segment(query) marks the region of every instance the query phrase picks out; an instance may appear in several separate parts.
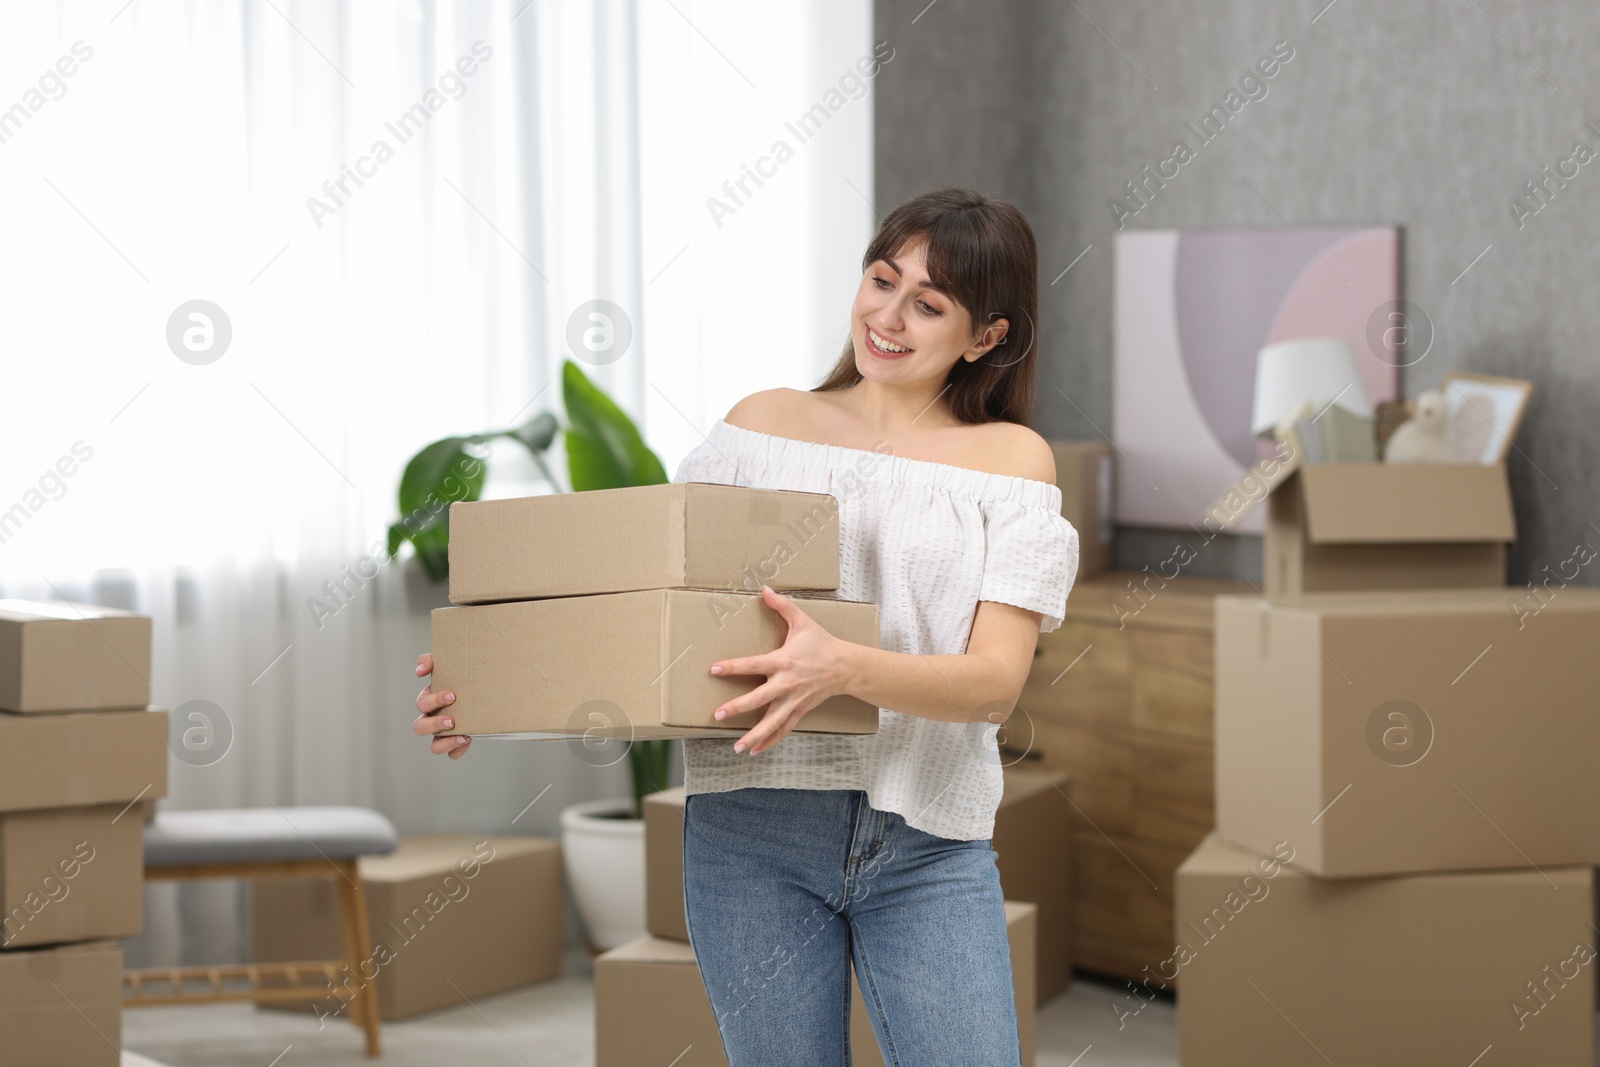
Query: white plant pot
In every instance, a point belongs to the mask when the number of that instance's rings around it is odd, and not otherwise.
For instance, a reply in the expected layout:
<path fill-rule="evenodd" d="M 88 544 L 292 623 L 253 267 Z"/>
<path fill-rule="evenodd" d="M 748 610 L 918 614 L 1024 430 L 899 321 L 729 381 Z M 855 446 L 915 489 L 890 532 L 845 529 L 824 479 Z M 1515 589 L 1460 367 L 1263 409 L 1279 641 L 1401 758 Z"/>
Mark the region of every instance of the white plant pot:
<path fill-rule="evenodd" d="M 593 948 L 606 952 L 645 934 L 645 878 L 643 820 L 627 817 L 631 802 L 626 799 L 604 799 L 577 803 L 563 809 L 560 818 L 564 864 L 576 908 L 588 932 Z"/>

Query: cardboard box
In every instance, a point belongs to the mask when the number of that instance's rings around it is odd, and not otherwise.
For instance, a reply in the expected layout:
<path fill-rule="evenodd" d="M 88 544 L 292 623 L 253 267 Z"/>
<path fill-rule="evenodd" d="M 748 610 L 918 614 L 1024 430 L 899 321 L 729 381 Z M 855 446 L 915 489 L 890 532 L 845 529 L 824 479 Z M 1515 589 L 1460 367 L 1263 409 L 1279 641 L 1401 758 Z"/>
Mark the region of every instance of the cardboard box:
<path fill-rule="evenodd" d="M 1058 788 L 1066 790 L 1069 779 L 1065 773 L 1021 765 L 1005 769 L 1005 790 L 996 814 L 993 844 L 1005 898 L 1037 905 L 1037 941 L 1036 994 L 1041 1004 L 1069 987 L 1072 973 L 1072 831 L 1070 806 Z M 646 929 L 657 938 L 688 940 L 683 887 L 684 788 L 678 787 L 646 796 L 643 806 L 646 859 Z"/>
<path fill-rule="evenodd" d="M 760 721 L 764 707 L 719 722 L 712 717 L 718 704 L 751 691 L 765 680 L 762 676 L 712 676 L 708 667 L 716 660 L 767 653 L 783 646 L 788 626 L 757 594 L 669 589 L 436 609 L 432 614 L 433 689 L 457 694 L 450 711 L 458 733 L 466 735 L 643 739 L 686 737 L 735 737 Z M 877 605 L 807 595 L 800 606 L 828 632 L 849 642 L 879 645 Z M 874 733 L 879 709 L 853 697 L 837 695 L 807 713 L 795 730 L 816 733 Z"/>
<path fill-rule="evenodd" d="M 0 812 L 147 800 L 151 802 L 167 793 L 168 713 L 163 709 L 72 713 L 38 716 L 0 715 Z"/>
<path fill-rule="evenodd" d="M 1114 468 L 1112 447 L 1106 440 L 1089 441 L 1050 441 L 1056 467 L 1056 482 L 1062 493 L 1061 513 L 1079 533 L 1079 580 L 1093 577 L 1110 569 L 1113 561 L 1114 521 Z"/>
<path fill-rule="evenodd" d="M 727 1067 L 715 1016 L 689 944 L 648 935 L 599 956 L 595 962 L 596 1067 Z M 1007 901 L 1006 908 L 1023 1067 L 1031 1067 L 1035 1057 L 1035 995 L 1033 987 L 1035 908 L 1030 904 Z M 884 1067 L 852 967 L 850 1044 L 852 1061 L 858 1067 Z"/>
<path fill-rule="evenodd" d="M 0 950 L 58 942 L 137 936 L 142 930 L 144 824 L 126 802 L 103 805 L 5 813 L 0 819 Z"/>
<path fill-rule="evenodd" d="M 689 482 L 497 500 L 453 503 L 449 515 L 450 600 L 454 605 L 664 588 L 701 588 L 759 593 L 763 582 L 778 591 L 837 589 L 839 574 L 838 503 L 832 495 Z"/>
<path fill-rule="evenodd" d="M 1178 1003 L 1179 1057 L 1185 1067 L 1360 1065 L 1364 1067 L 1461 1067 L 1478 1062 L 1553 1067 L 1591 1064 L 1594 1053 L 1595 934 L 1590 925 L 1593 871 L 1588 867 L 1422 875 L 1335 882 L 1319 880 L 1267 856 L 1229 846 L 1212 835 L 1178 868 L 1175 955 L 1159 969 L 1182 976 Z"/>
<path fill-rule="evenodd" d="M 151 645 L 151 619 L 115 609 L 60 601 L 29 601 L 0 599 L 0 710 L 15 712 L 46 712 L 107 709 L 142 709 L 150 703 Z"/>
<path fill-rule="evenodd" d="M 683 859 L 685 807 L 685 791 L 682 786 L 646 795 L 642 804 L 646 869 L 646 932 L 659 938 L 687 941 Z"/>
<path fill-rule="evenodd" d="M 1229 528 L 1251 512 L 1264 493 L 1269 504 L 1263 550 L 1264 591 L 1267 595 L 1340 590 L 1504 586 L 1508 544 L 1515 539 L 1515 522 L 1508 479 L 1504 465 L 1344 463 L 1301 465 L 1292 460 L 1277 464 L 1272 476 L 1252 483 L 1251 495 L 1232 489 L 1205 515 L 1206 526 Z"/>
<path fill-rule="evenodd" d="M 1004 792 L 996 813 L 992 841 L 1004 896 L 1009 900 L 1035 903 L 1037 910 L 1036 996 L 1041 1004 L 1068 989 L 1072 979 L 1073 840 L 1072 811 L 1065 795 L 1070 792 L 1068 775 L 1060 771 L 1016 763 L 1005 768 Z"/>
<path fill-rule="evenodd" d="M 1510 589 L 1308 594 L 1297 597 L 1224 596 L 1216 599 L 1216 830 L 1229 840 L 1264 852 L 1285 839 L 1298 850 L 1297 865 L 1320 876 L 1337 877 L 1459 869 L 1600 864 L 1600 776 L 1594 772 L 1594 754 L 1600 751 L 1600 718 L 1593 711 L 1600 680 L 1600 590 L 1568 587 L 1555 592 L 1534 615 L 1527 596 Z"/>
<path fill-rule="evenodd" d="M 40 949 L 0 953 L 0 1063 L 8 1067 L 117 1067 L 120 1063 L 122 950 L 113 940 Z"/>
<path fill-rule="evenodd" d="M 377 982 L 380 1017 L 389 1021 L 460 1003 L 462 994 L 474 999 L 561 975 L 564 945 L 564 903 L 559 843 L 534 837 L 450 834 L 406 837 L 391 855 L 361 857 L 359 866 L 367 896 L 368 934 L 364 943 L 380 965 Z M 260 879 L 253 884 L 254 959 L 260 962 L 291 962 L 344 957 L 336 889 L 330 879 Z M 331 994 L 314 1003 L 273 1005 L 328 1014 L 342 1011 L 350 992 Z"/>

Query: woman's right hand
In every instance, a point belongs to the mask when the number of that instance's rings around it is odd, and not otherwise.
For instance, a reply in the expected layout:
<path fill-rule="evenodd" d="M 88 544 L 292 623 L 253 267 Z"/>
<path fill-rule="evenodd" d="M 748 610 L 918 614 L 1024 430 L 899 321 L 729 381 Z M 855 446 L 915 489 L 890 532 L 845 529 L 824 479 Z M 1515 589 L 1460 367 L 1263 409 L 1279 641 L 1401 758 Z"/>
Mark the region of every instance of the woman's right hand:
<path fill-rule="evenodd" d="M 454 728 L 454 719 L 442 713 L 445 708 L 454 702 L 456 696 L 451 692 L 433 692 L 430 685 L 419 693 L 416 703 L 420 714 L 413 724 L 414 733 L 423 736 L 435 735 Z M 434 737 L 430 744 L 431 750 L 436 754 L 448 753 L 451 759 L 459 759 L 470 748 L 471 738 L 463 736 Z M 430 676 L 433 669 L 432 653 L 424 653 L 418 659 L 416 674 L 420 677 Z"/>

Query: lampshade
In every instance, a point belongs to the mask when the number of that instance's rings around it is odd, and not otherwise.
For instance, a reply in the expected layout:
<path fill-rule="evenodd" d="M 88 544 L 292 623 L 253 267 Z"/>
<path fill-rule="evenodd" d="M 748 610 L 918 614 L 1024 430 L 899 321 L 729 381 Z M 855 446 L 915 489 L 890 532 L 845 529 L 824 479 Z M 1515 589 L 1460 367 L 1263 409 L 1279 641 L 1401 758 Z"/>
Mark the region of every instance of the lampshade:
<path fill-rule="evenodd" d="M 1268 433 L 1282 418 L 1303 401 L 1309 401 L 1317 412 L 1331 402 L 1353 415 L 1371 419 L 1373 413 L 1352 348 L 1342 338 L 1310 337 L 1277 342 L 1259 349 L 1251 427 L 1256 435 Z"/>

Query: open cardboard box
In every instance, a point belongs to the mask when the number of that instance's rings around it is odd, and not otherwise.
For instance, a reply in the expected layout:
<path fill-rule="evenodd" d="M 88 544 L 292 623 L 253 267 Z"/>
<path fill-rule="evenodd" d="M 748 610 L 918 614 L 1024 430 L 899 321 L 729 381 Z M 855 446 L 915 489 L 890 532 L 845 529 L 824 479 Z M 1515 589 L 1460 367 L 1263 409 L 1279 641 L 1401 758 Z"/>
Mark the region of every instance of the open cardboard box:
<path fill-rule="evenodd" d="M 735 737 L 760 721 L 765 708 L 752 709 L 718 722 L 712 715 L 719 704 L 753 690 L 765 680 L 760 676 L 712 676 L 708 670 L 714 661 L 768 653 L 782 646 L 789 627 L 757 594 L 698 589 L 649 589 L 638 591 L 435 609 L 432 616 L 433 690 L 457 694 L 449 712 L 456 725 L 449 735 L 638 740 L 691 737 Z M 879 646 L 877 605 L 818 595 L 789 594 L 829 633 L 848 642 Z M 854 697 L 840 695 L 824 701 L 801 718 L 796 733 L 875 733 L 879 709 Z"/>
<path fill-rule="evenodd" d="M 1290 442 L 1280 442 L 1280 455 L 1262 460 L 1208 510 L 1202 522 L 1221 529 L 1233 529 L 1266 498 L 1268 509 L 1263 554 L 1264 590 L 1268 595 L 1335 590 L 1504 586 L 1507 547 L 1515 538 L 1515 521 L 1505 465 L 1348 463 L 1304 464 Z"/>
<path fill-rule="evenodd" d="M 450 600 L 455 605 L 664 588 L 712 588 L 758 593 L 763 583 L 779 591 L 837 589 L 839 578 L 838 501 L 828 494 L 686 482 L 451 504 L 449 515 Z"/>

